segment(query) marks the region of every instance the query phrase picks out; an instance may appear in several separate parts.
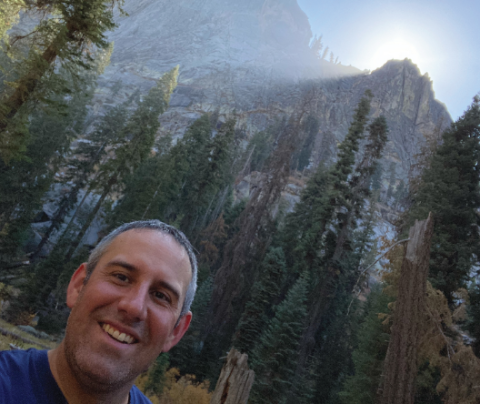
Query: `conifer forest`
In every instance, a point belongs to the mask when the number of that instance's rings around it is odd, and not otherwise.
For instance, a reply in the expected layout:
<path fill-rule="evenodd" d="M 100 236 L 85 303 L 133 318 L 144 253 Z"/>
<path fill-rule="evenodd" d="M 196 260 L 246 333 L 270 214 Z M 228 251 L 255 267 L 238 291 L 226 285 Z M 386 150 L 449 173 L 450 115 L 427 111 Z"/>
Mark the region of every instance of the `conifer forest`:
<path fill-rule="evenodd" d="M 203 36 L 224 34 L 223 6 L 242 12 L 236 2 L 208 0 L 200 12 L 195 2 L 180 1 L 168 11 L 170 2 L 158 1 L 158 24 L 149 20 L 155 1 L 109 0 L 1 0 L 0 5 L 0 313 L 0 332 L 11 324 L 54 342 L 61 340 L 69 312 L 64 300 L 71 275 L 102 237 L 121 224 L 137 220 L 158 219 L 182 230 L 193 243 L 199 264 L 198 285 L 190 328 L 180 343 L 156 362 L 136 383 L 154 403 L 209 403 L 230 349 L 248 355 L 248 365 L 255 373 L 247 403 L 296 404 L 480 404 L 480 230 L 480 98 L 472 91 L 473 102 L 455 122 L 443 105 L 434 99 L 431 80 L 410 61 L 389 61 L 373 73 L 343 65 L 318 36 L 301 48 L 303 31 L 294 27 L 290 37 L 256 37 L 256 29 L 266 29 L 286 12 L 301 20 L 291 9 L 297 1 L 280 1 L 272 8 L 262 0 L 251 1 L 251 8 L 260 7 L 254 19 L 233 24 L 229 48 Z M 258 43 L 265 53 L 241 55 L 239 35 L 249 44 Z M 177 33 L 174 19 L 190 7 L 189 28 Z M 296 53 L 292 58 L 270 60 L 265 55 L 277 47 Z M 153 23 L 159 39 L 141 33 Z"/>

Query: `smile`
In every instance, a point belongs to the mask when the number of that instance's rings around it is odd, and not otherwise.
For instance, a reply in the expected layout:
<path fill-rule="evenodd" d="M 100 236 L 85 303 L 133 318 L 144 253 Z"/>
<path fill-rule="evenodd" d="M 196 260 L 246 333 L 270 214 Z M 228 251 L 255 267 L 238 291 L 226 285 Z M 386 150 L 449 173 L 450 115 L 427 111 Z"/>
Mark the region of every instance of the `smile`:
<path fill-rule="evenodd" d="M 118 330 L 111 326 L 107 324 L 102 324 L 102 329 L 110 335 L 111 337 L 120 342 L 128 344 L 131 344 L 135 342 L 135 338 Z"/>

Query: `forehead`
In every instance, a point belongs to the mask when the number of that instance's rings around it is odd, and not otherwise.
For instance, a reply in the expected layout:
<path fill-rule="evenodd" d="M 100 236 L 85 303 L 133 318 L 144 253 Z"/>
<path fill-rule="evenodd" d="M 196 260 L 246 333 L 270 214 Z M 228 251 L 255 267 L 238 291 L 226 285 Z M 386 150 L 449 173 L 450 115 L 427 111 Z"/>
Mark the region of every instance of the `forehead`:
<path fill-rule="evenodd" d="M 104 264 L 109 261 L 120 257 L 133 265 L 146 266 L 152 268 L 167 266 L 171 270 L 183 272 L 186 268 L 190 276 L 192 271 L 188 254 L 185 248 L 171 235 L 152 229 L 131 229 L 118 235 L 106 248 L 99 260 L 99 264 Z"/>

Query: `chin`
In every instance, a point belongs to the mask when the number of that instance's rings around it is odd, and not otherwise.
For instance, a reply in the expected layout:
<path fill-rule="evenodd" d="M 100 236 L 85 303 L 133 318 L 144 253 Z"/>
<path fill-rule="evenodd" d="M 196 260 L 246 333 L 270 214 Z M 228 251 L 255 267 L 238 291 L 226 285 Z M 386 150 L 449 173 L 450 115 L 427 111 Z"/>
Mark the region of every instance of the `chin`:
<path fill-rule="evenodd" d="M 87 346 L 79 347 L 74 350 L 70 350 L 67 345 L 65 348 L 66 358 L 70 368 L 79 382 L 84 385 L 99 392 L 106 392 L 117 389 L 133 383 L 138 373 L 128 364 L 121 364 L 104 355 L 91 352 Z"/>

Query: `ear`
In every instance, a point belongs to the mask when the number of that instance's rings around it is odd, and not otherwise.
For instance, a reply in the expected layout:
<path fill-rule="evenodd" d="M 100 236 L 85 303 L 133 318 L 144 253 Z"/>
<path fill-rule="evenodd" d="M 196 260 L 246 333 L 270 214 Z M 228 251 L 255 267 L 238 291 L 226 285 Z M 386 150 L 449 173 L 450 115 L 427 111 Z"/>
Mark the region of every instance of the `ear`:
<path fill-rule="evenodd" d="M 184 335 L 188 329 L 191 322 L 192 316 L 192 312 L 188 311 L 179 321 L 175 328 L 171 331 L 170 335 L 165 342 L 163 346 L 162 352 L 167 352 L 179 342 Z"/>
<path fill-rule="evenodd" d="M 67 289 L 67 297 L 66 302 L 68 307 L 71 308 L 73 307 L 84 285 L 84 283 L 87 273 L 86 269 L 88 264 L 83 263 L 73 274 Z"/>

